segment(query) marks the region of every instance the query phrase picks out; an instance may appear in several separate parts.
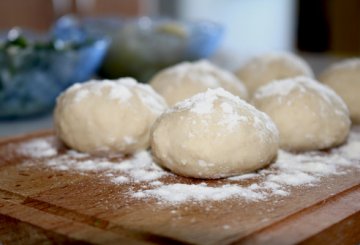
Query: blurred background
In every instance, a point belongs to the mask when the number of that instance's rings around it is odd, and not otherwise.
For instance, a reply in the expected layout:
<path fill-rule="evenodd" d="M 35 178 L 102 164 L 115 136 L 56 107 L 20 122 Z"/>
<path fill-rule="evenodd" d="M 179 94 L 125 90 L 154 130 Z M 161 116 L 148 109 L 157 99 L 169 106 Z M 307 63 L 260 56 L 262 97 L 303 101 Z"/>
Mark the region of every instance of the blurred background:
<path fill-rule="evenodd" d="M 48 32 L 60 17 L 71 14 L 82 18 L 95 17 L 112 17 L 131 18 L 145 16 L 162 17 L 166 16 L 174 19 L 189 20 L 207 20 L 219 23 L 222 27 L 221 39 L 209 58 L 215 63 L 231 70 L 237 68 L 251 56 L 273 50 L 296 52 L 306 59 L 317 73 L 336 60 L 346 57 L 360 56 L 360 0 L 229 0 L 198 0 L 194 1 L 186 0 L 25 0 L 0 0 L 0 30 L 5 31 L 16 26 L 40 32 Z M 27 119 L 23 121 L 0 122 L 0 136 L 17 134 L 43 128 L 51 128 L 51 116 L 46 115 L 39 119 Z M 166 27 L 172 34 L 181 35 L 181 28 Z"/>
<path fill-rule="evenodd" d="M 276 49 L 287 50 L 297 50 L 307 52 L 328 52 L 338 55 L 358 55 L 360 51 L 360 0 L 314 0 L 310 1 L 304 0 L 225 0 L 221 1 L 211 0 L 126 0 L 1 0 L 0 4 L 0 29 L 6 29 L 17 26 L 46 31 L 58 17 L 71 13 L 81 16 L 141 16 L 145 15 L 152 16 L 166 16 L 184 19 L 202 19 L 213 20 L 223 24 L 226 30 L 226 35 L 221 46 L 237 51 L 245 56 L 250 53 Z"/>

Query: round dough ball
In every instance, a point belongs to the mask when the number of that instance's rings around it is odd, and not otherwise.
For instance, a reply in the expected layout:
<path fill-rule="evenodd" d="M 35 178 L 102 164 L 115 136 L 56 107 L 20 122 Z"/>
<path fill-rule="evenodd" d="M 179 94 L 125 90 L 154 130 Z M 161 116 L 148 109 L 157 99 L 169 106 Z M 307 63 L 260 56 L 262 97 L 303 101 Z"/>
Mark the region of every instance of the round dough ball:
<path fill-rule="evenodd" d="M 297 78 L 286 79 L 272 82 L 258 89 L 254 96 L 253 103 L 258 109 L 268 114 L 276 124 L 280 132 L 280 148 L 293 151 L 301 151 L 325 149 L 341 144 L 346 140 L 350 127 L 350 122 L 348 109 L 343 101 L 333 90 L 311 78 L 305 77 L 295 77 Z"/>
<path fill-rule="evenodd" d="M 253 95 L 257 88 L 270 82 L 273 80 L 283 79 L 298 76 L 304 76 L 313 77 L 313 73 L 309 65 L 301 58 L 293 54 L 280 52 L 278 53 L 269 53 L 257 56 L 250 60 L 243 66 L 238 69 L 235 73 L 239 79 L 241 79 L 245 84 L 248 90 L 250 97 Z"/>
<path fill-rule="evenodd" d="M 178 103 L 174 107 L 163 114 L 154 124 L 151 136 L 151 147 L 155 160 L 161 165 L 180 175 L 198 178 L 218 178 L 231 176 L 255 170 L 269 164 L 277 156 L 278 144 L 278 132 L 276 126 L 266 114 L 257 110 L 251 105 L 221 88 L 216 89 L 210 89 L 206 92 L 198 94 L 188 99 Z"/>
<path fill-rule="evenodd" d="M 79 151 L 93 153 L 132 153 L 138 150 L 149 148 L 150 128 L 156 119 L 167 107 L 164 101 L 150 86 L 137 83 L 133 78 L 123 78 L 118 80 L 90 81 L 85 83 L 73 85 L 58 97 L 54 115 L 55 130 L 59 138 L 68 146 Z"/>
<path fill-rule="evenodd" d="M 347 105 L 349 109 L 351 119 L 354 124 L 360 124 L 360 58 L 355 58 L 342 61 L 331 66 L 327 69 L 320 75 L 319 80 L 329 86 L 337 92 L 340 95 Z"/>
<path fill-rule="evenodd" d="M 205 60 L 195 62 L 184 62 L 165 69 L 156 74 L 150 82 L 150 84 L 158 93 L 162 95 L 170 106 L 171 106 L 178 102 L 188 98 L 200 92 L 204 92 L 209 88 L 217 88 L 221 87 L 247 101 L 247 92 L 246 88 L 240 80 L 230 72 L 219 68 Z"/>

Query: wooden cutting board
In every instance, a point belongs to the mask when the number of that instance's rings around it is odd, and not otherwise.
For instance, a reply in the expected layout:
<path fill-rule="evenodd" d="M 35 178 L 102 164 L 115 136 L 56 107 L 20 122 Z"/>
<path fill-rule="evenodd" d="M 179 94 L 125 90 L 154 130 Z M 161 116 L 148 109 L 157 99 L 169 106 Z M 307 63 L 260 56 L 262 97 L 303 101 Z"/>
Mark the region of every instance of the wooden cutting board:
<path fill-rule="evenodd" d="M 358 244 L 360 240 L 360 169 L 351 171 L 344 175 L 334 175 L 322 179 L 318 185 L 291 187 L 291 195 L 276 197 L 256 202 L 249 202 L 243 199 L 234 198 L 222 201 L 191 202 L 168 206 L 153 199 L 133 199 L 124 194 L 131 188 L 136 188 L 137 183 L 118 185 L 95 173 L 86 173 L 54 170 L 40 163 L 44 159 L 29 159 L 37 163 L 30 166 L 22 163 L 30 160 L 16 151 L 19 144 L 30 139 L 52 136 L 52 132 L 40 132 L 20 137 L 0 140 L 0 244 L 23 244 L 60 243 L 129 244 L 293 244 L 297 243 L 312 244 Z M 175 183 L 180 180 L 189 183 L 199 183 L 196 180 L 170 176 L 161 180 L 168 183 Z M 62 153 L 64 146 L 55 142 L 55 146 Z"/>

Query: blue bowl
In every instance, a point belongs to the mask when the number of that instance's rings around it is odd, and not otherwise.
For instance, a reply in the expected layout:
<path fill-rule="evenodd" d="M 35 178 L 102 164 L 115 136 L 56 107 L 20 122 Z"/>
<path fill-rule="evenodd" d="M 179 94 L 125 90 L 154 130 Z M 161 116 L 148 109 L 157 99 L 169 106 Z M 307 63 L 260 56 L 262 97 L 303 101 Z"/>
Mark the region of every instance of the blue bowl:
<path fill-rule="evenodd" d="M 82 21 L 83 26 L 88 32 L 107 35 L 112 39 L 112 41 L 99 74 L 105 78 L 115 78 L 125 76 L 131 76 L 136 78 L 142 82 L 146 82 L 158 71 L 164 68 L 183 61 L 191 61 L 206 58 L 213 54 L 219 45 L 224 32 L 222 26 L 214 22 L 202 20 L 196 21 L 182 21 L 173 19 L 141 17 L 133 19 L 118 19 L 110 18 L 86 19 Z"/>
<path fill-rule="evenodd" d="M 24 117 L 34 116 L 46 113 L 52 110 L 57 96 L 65 89 L 72 84 L 85 81 L 91 78 L 101 64 L 107 49 L 109 42 L 106 38 L 100 37 L 90 37 L 82 33 L 82 39 L 78 38 L 74 41 L 74 29 L 67 29 L 63 24 L 64 19 L 59 19 L 51 33 L 44 38 L 37 39 L 37 35 L 27 34 L 25 40 L 21 33 L 14 29 L 9 32 L 8 36 L 2 38 L 2 44 L 0 47 L 0 119 L 10 119 Z"/>

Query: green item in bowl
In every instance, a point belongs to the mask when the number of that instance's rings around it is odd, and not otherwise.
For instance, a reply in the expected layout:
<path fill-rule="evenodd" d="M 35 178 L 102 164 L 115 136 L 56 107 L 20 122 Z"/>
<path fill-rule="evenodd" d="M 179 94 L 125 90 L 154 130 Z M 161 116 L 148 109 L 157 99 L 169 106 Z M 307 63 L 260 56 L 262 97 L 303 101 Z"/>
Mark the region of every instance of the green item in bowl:
<path fill-rule="evenodd" d="M 13 119 L 39 115 L 51 111 L 55 102 L 56 97 L 66 88 L 72 84 L 78 82 L 83 82 L 91 77 L 100 63 L 106 51 L 108 45 L 108 41 L 102 38 L 93 40 L 88 38 L 82 42 L 66 42 L 60 39 L 55 38 L 51 38 L 44 40 L 37 36 L 39 39 L 35 40 L 28 32 L 26 37 L 19 29 L 13 29 L 9 31 L 7 36 L 0 41 L 0 119 Z"/>

